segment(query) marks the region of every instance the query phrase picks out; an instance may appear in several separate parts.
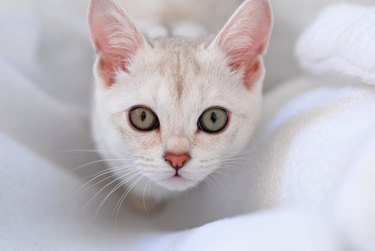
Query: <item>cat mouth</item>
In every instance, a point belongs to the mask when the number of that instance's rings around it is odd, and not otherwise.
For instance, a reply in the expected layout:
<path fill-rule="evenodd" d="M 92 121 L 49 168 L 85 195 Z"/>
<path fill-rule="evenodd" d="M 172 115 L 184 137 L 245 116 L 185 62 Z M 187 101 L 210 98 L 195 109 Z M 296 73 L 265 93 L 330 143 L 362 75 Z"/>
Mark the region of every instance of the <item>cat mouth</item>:
<path fill-rule="evenodd" d="M 173 176 L 166 179 L 166 181 L 170 180 L 181 181 L 186 181 L 184 180 L 189 181 L 193 181 L 191 180 L 190 180 L 184 177 L 177 172 L 175 172 L 177 173 Z"/>
<path fill-rule="evenodd" d="M 196 185 L 196 181 L 189 179 L 185 177 L 180 174 L 176 173 L 176 174 L 159 182 L 158 183 L 169 190 L 174 191 L 184 191 L 193 187 Z"/>

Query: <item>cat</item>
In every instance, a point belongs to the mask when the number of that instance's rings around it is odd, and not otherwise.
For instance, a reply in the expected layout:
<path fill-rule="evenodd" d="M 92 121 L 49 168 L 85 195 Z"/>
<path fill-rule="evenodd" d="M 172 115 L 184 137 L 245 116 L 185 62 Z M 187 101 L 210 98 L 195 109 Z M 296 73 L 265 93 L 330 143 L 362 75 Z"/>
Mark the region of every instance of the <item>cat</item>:
<path fill-rule="evenodd" d="M 267 49 L 272 28 L 272 14 L 268 0 L 245 0 L 215 37 L 210 34 L 215 25 L 208 25 L 207 17 L 215 18 L 214 11 L 208 12 L 199 20 L 202 24 L 192 21 L 184 11 L 177 11 L 177 6 L 194 5 L 196 0 L 176 1 L 150 1 L 146 8 L 142 8 L 142 1 L 128 1 L 129 9 L 133 9 L 140 27 L 136 25 L 120 5 L 110 0 L 92 0 L 89 12 L 89 23 L 92 41 L 97 57 L 94 69 L 96 83 L 95 90 L 93 121 L 93 133 L 98 149 L 121 185 L 127 189 L 134 205 L 141 208 L 141 201 L 147 200 L 148 209 L 156 207 L 166 201 L 182 192 L 195 187 L 220 168 L 222 162 L 241 153 L 251 139 L 260 115 L 262 99 L 262 88 L 265 72 L 262 58 Z M 208 3 L 227 6 L 234 5 L 234 1 L 206 1 Z M 156 8 L 155 12 L 149 13 L 152 8 Z"/>

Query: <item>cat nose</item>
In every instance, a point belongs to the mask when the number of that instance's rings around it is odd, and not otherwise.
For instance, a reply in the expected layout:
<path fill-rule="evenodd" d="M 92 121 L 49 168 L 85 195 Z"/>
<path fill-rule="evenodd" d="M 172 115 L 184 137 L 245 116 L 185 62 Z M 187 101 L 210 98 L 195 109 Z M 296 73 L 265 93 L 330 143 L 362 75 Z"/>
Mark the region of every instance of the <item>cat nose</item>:
<path fill-rule="evenodd" d="M 164 157 L 166 162 L 168 162 L 176 171 L 182 168 L 191 158 L 189 154 L 188 153 L 178 154 L 171 153 L 167 153 Z"/>

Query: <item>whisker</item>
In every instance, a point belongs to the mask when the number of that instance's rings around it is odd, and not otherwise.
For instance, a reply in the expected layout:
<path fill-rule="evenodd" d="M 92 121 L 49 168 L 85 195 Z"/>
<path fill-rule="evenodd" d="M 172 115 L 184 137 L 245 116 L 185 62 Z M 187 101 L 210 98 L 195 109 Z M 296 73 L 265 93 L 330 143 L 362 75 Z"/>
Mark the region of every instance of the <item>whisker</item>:
<path fill-rule="evenodd" d="M 210 164 L 208 165 L 201 165 L 198 167 L 203 168 L 210 168 L 216 166 L 216 164 Z"/>
<path fill-rule="evenodd" d="M 223 161 L 240 160 L 245 160 L 245 161 L 249 159 L 244 157 L 243 158 L 235 157 L 233 158 L 222 158 Z"/>
<path fill-rule="evenodd" d="M 223 163 L 219 164 L 219 166 L 226 165 L 238 166 L 242 166 L 246 164 L 246 162 L 241 162 L 231 161 L 227 161 L 225 162 L 221 162 Z"/>
<path fill-rule="evenodd" d="M 235 156 L 225 155 L 220 157 L 225 160 L 226 159 L 239 159 L 248 160 L 249 156 L 250 155 L 254 153 L 260 152 L 260 150 L 253 149 L 253 150 L 246 151 L 242 152 Z"/>
<path fill-rule="evenodd" d="M 61 151 L 64 153 L 90 153 L 99 155 L 104 154 L 110 154 L 116 156 L 120 156 L 124 159 L 129 158 L 134 158 L 134 157 L 134 155 L 127 154 L 120 152 L 114 152 L 109 150 L 91 149 L 69 149 L 71 150 Z M 141 157 L 139 156 L 135 156 L 136 157 Z"/>
<path fill-rule="evenodd" d="M 213 190 L 213 187 L 215 187 L 215 185 L 213 181 L 211 179 L 210 175 L 207 177 L 206 177 L 205 181 L 207 182 L 208 186 L 210 189 L 211 190 Z"/>
<path fill-rule="evenodd" d="M 130 160 L 122 159 L 100 159 L 102 160 L 98 160 L 87 163 L 77 167 L 72 170 L 75 171 L 76 171 L 89 166 L 99 163 L 105 162 L 120 161 L 128 161 Z"/>
<path fill-rule="evenodd" d="M 112 217 L 116 216 L 115 218 L 115 222 L 117 222 L 119 212 L 124 201 L 127 196 L 130 192 L 130 191 L 145 177 L 140 175 L 141 177 L 136 180 L 124 193 L 120 198 L 112 214 Z M 114 214 L 116 210 L 116 214 L 114 216 Z M 116 209 L 117 207 L 117 211 Z"/>
<path fill-rule="evenodd" d="M 106 153 L 115 155 L 117 154 L 111 151 L 106 150 L 92 149 L 72 149 L 63 151 L 61 152 L 65 153 L 83 153 L 81 152 L 90 153 Z"/>
<path fill-rule="evenodd" d="M 241 169 L 246 170 L 250 167 L 246 166 L 236 165 L 225 165 L 221 164 L 219 168 L 225 170 Z"/>
<path fill-rule="evenodd" d="M 225 187 L 225 183 L 224 185 L 222 182 L 215 174 L 221 175 L 221 176 L 231 180 L 231 182 L 233 182 L 237 184 L 238 184 L 238 181 L 234 179 L 234 178 L 229 175 L 225 174 L 224 172 L 220 172 L 217 170 L 216 170 L 213 175 L 213 177 L 215 177 L 218 181 L 219 179 L 223 187 Z"/>
<path fill-rule="evenodd" d="M 83 191 L 78 191 L 78 195 L 80 193 L 82 193 L 88 190 L 93 187 L 94 187 L 107 180 L 111 179 L 116 175 L 114 174 L 113 174 L 108 177 L 104 178 L 97 182 L 93 184 L 89 185 L 89 183 L 85 185 L 88 187 L 83 187 L 85 188 L 81 190 Z M 120 171 L 122 174 L 122 172 L 126 172 L 129 170 L 123 170 L 125 171 Z"/>
<path fill-rule="evenodd" d="M 225 183 L 223 183 L 223 181 L 218 178 L 215 174 L 220 174 L 216 172 L 211 174 L 210 173 L 210 177 L 214 180 L 224 189 L 222 189 L 228 196 L 232 196 L 231 195 L 226 188 Z"/>
<path fill-rule="evenodd" d="M 109 186 L 114 183 L 124 178 L 128 175 L 130 174 L 125 174 L 115 179 L 106 185 L 97 192 L 88 202 L 84 205 L 82 210 L 85 210 L 90 203 L 102 192 Z M 134 169 L 132 172 L 132 174 L 134 170 L 135 171 Z"/>
<path fill-rule="evenodd" d="M 143 205 L 147 215 L 150 216 L 147 206 L 146 207 L 145 195 L 148 185 L 149 187 L 150 181 L 151 180 L 147 180 L 146 185 L 145 183 L 145 187 L 143 191 L 142 199 Z"/>
<path fill-rule="evenodd" d="M 139 174 L 135 173 L 137 174 L 133 174 L 133 176 L 128 178 L 128 179 L 122 182 L 121 182 L 114 187 L 102 201 L 96 211 L 95 216 L 96 218 L 99 213 L 101 209 L 110 196 L 121 187 L 127 183 L 129 181 L 133 179 L 133 177 L 135 177 Z"/>
<path fill-rule="evenodd" d="M 239 165 L 243 165 L 247 163 L 247 161 L 235 160 L 224 160 L 218 163 L 225 164 L 232 164 Z"/>
<path fill-rule="evenodd" d="M 252 149 L 254 150 L 245 151 L 241 153 L 238 155 L 237 156 L 241 157 L 248 156 L 254 153 L 258 153 L 261 151 L 258 149 Z"/>
<path fill-rule="evenodd" d="M 217 173 L 218 175 L 222 175 L 220 176 L 231 180 L 230 182 L 234 184 L 239 187 L 241 187 L 241 185 L 238 180 L 237 180 L 232 177 L 227 176 L 220 174 L 222 173 Z"/>
<path fill-rule="evenodd" d="M 220 161 L 239 161 L 244 162 L 242 161 L 247 161 L 250 159 L 248 158 L 236 158 L 226 159 L 224 158 Z"/>
<path fill-rule="evenodd" d="M 158 167 L 161 165 L 156 164 L 144 163 L 137 161 L 136 162 L 137 164 L 147 167 Z"/>
<path fill-rule="evenodd" d="M 116 168 L 109 170 L 103 172 L 103 171 L 96 175 L 79 188 L 77 192 L 75 192 L 74 196 L 75 196 L 86 191 L 91 188 L 105 181 L 106 180 L 113 178 L 113 176 L 116 176 L 116 173 L 113 172 L 119 172 L 117 174 L 129 171 L 129 169 L 130 169 L 136 165 L 131 165 L 133 166 L 123 167 L 125 166 L 120 166 L 117 168 Z M 90 183 L 99 178 L 107 174 L 109 174 L 111 173 L 113 174 L 95 183 L 90 185 Z"/>
<path fill-rule="evenodd" d="M 122 165 L 113 167 L 114 168 L 110 167 L 106 167 L 105 169 L 98 172 L 94 174 L 89 175 L 84 178 L 89 179 L 93 178 L 98 175 L 103 174 L 104 174 L 117 171 L 117 170 L 121 170 L 123 168 L 130 168 L 135 166 L 135 164 L 132 165 L 128 166 L 126 166 Z"/>

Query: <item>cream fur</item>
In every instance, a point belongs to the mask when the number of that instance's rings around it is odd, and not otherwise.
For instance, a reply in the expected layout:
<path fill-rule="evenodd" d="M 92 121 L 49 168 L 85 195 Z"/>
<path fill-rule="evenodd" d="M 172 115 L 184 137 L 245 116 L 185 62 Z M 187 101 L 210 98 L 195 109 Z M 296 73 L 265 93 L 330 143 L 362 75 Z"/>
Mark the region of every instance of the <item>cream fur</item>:
<path fill-rule="evenodd" d="M 93 120 L 95 138 L 104 158 L 113 159 L 123 159 L 121 165 L 129 167 L 127 172 L 109 163 L 113 171 L 124 186 L 132 190 L 133 195 L 158 203 L 180 192 L 194 187 L 220 168 L 225 161 L 240 154 L 251 139 L 254 130 L 260 114 L 264 73 L 263 64 L 260 63 L 259 76 L 250 89 L 245 86 L 243 70 L 233 71 L 229 65 L 231 60 L 220 45 L 209 37 L 200 37 L 208 27 L 199 26 L 194 22 L 183 23 L 178 21 L 174 26 L 148 25 L 147 34 L 153 33 L 158 35 L 167 34 L 172 37 L 150 38 L 135 46 L 132 39 L 127 38 L 120 40 L 124 33 L 112 34 L 117 48 L 125 46 L 127 51 L 133 51 L 131 59 L 126 67 L 127 71 L 117 70 L 114 84 L 109 87 L 103 80 L 99 71 L 101 55 L 98 51 L 98 62 L 95 67 L 96 87 Z M 222 134 L 211 135 L 198 131 L 197 122 L 201 115 L 208 107 L 220 106 L 230 110 L 230 124 Z M 160 130 L 146 133 L 136 131 L 129 125 L 128 116 L 129 109 L 137 105 L 144 105 L 151 108 L 157 115 L 160 121 Z M 252 26 L 261 25 L 260 20 L 249 19 L 249 23 L 233 25 L 229 23 L 219 36 L 224 36 L 227 31 L 237 33 L 242 48 L 244 43 L 258 43 L 250 39 L 256 37 L 245 33 L 253 31 Z M 165 153 L 170 151 L 189 152 L 192 158 L 180 171 L 181 179 L 173 178 L 175 171 L 165 161 L 163 157 Z M 252 7 L 252 3 L 267 2 L 263 0 L 249 0 L 236 12 L 243 12 L 247 8 Z M 200 38 L 173 37 L 175 33 L 195 36 Z M 120 21 L 120 25 L 133 27 L 128 19 Z M 96 27 L 92 27 L 93 40 L 96 40 Z M 255 59 L 261 61 L 261 50 Z M 230 26 L 242 31 L 230 30 Z M 133 1 L 128 1 L 129 6 L 134 5 Z M 159 11 L 160 6 L 152 6 Z M 230 48 L 235 52 L 237 48 Z M 131 186 L 138 181 L 138 185 Z M 269 8 L 267 3 L 264 7 Z"/>

